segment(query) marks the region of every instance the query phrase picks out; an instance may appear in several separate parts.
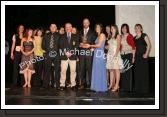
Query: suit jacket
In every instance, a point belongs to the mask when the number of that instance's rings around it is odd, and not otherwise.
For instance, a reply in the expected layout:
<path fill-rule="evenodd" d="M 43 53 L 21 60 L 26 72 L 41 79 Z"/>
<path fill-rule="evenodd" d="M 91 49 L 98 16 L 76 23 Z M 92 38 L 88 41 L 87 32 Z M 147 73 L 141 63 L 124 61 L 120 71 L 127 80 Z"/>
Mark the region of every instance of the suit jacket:
<path fill-rule="evenodd" d="M 89 28 L 88 32 L 87 33 L 87 43 L 92 44 L 94 44 L 97 37 L 97 34 Z M 82 38 L 84 35 L 84 30 L 85 29 L 81 30 L 80 35 L 79 33 L 80 43 L 82 43 Z M 80 48 L 80 51 L 84 50 L 85 51 L 90 51 L 90 49 Z M 85 55 L 81 55 L 79 56 L 83 56 Z M 88 54 L 87 56 L 89 56 Z"/>
<path fill-rule="evenodd" d="M 53 33 L 54 41 L 54 48 L 50 48 L 50 41 L 52 33 L 50 32 L 48 33 L 46 33 L 43 38 L 42 43 L 42 49 L 45 50 L 45 51 L 48 56 L 50 52 L 53 51 L 57 52 L 57 56 L 59 56 L 59 47 L 60 49 L 59 44 L 60 37 L 59 33 L 56 33 L 58 32 Z"/>
<path fill-rule="evenodd" d="M 71 52 L 70 51 L 73 53 L 71 57 L 69 57 L 70 60 L 77 60 L 78 52 L 75 53 L 75 50 L 78 50 L 79 44 L 79 40 L 77 35 L 75 34 L 71 34 L 70 44 L 67 37 L 67 33 L 65 33 L 65 34 L 61 36 L 60 41 L 60 51 L 61 51 L 60 54 L 61 60 L 67 60 L 68 58 L 65 54 L 66 53 L 61 53 L 62 52 L 66 52 L 64 50 Z"/>
<path fill-rule="evenodd" d="M 90 44 L 94 44 L 97 36 L 96 33 L 89 28 L 88 32 L 87 33 L 87 40 L 88 38 L 87 42 Z M 82 29 L 79 35 L 80 35 L 80 43 L 82 43 L 82 38 L 84 35 L 84 29 Z"/>

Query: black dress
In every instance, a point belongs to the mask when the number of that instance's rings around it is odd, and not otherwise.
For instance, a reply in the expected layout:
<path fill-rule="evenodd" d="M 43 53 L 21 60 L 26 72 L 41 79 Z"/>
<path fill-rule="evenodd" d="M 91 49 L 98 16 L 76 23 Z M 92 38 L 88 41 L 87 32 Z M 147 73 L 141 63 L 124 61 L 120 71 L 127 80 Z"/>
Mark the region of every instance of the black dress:
<path fill-rule="evenodd" d="M 13 53 L 14 55 L 13 71 L 13 85 L 16 86 L 21 84 L 20 78 L 21 76 L 19 74 L 19 66 L 21 59 L 21 55 L 22 55 L 20 51 L 16 51 L 16 47 L 19 46 L 21 46 L 21 40 L 19 36 L 19 34 L 15 34 L 15 40 L 16 38 L 15 43 L 15 48 Z"/>
<path fill-rule="evenodd" d="M 147 48 L 146 49 L 147 45 L 144 39 L 146 37 L 144 36 L 148 36 L 144 33 L 142 33 L 141 37 L 137 38 L 137 35 L 134 39 L 134 40 L 136 47 L 135 63 L 134 66 L 134 80 L 135 86 L 134 88 L 135 92 L 144 93 L 150 92 L 149 91 L 149 69 L 148 58 L 143 58 L 143 54 L 145 53 Z"/>

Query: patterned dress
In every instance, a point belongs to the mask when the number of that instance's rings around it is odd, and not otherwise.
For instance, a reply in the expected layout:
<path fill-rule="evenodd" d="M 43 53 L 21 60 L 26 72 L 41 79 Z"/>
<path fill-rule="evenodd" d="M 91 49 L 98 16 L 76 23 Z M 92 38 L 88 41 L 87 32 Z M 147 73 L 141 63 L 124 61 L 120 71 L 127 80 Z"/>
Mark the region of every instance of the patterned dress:
<path fill-rule="evenodd" d="M 107 55 L 107 59 L 106 68 L 109 69 L 123 69 L 124 68 L 122 58 L 121 60 L 120 51 L 117 56 L 118 57 L 114 57 L 115 53 L 116 53 L 117 45 L 117 40 L 113 38 L 112 38 L 108 41 L 109 49 Z"/>
<path fill-rule="evenodd" d="M 19 66 L 20 66 L 20 73 L 23 74 L 27 69 L 30 70 L 31 70 L 32 74 L 36 72 L 35 71 L 33 65 L 33 60 L 34 56 L 33 53 L 31 54 L 27 56 L 26 57 L 23 53 L 22 55 L 21 62 Z M 30 52 L 34 47 L 34 45 L 32 41 L 25 41 L 23 42 L 24 52 Z"/>

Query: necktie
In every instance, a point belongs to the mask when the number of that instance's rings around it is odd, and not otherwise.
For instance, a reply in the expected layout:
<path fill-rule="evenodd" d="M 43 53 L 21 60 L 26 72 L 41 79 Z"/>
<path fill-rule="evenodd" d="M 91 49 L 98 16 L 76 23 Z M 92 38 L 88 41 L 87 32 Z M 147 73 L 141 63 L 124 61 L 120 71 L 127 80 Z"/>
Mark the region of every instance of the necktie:
<path fill-rule="evenodd" d="M 70 43 L 71 36 L 70 33 L 67 33 L 68 42 Z"/>
<path fill-rule="evenodd" d="M 84 36 L 88 35 L 87 34 L 87 29 L 83 29 L 86 30 L 84 32 Z"/>
<path fill-rule="evenodd" d="M 52 49 L 54 46 L 54 37 L 52 33 L 50 41 L 50 48 Z"/>

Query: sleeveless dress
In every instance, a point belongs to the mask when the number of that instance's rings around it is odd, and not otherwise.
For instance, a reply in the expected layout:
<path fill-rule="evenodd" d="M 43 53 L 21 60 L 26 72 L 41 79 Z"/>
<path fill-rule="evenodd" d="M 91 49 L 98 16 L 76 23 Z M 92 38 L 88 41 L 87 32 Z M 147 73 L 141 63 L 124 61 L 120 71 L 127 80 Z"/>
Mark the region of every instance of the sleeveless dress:
<path fill-rule="evenodd" d="M 34 42 L 35 41 L 36 48 L 34 50 L 34 55 L 37 56 L 43 57 L 44 50 L 42 48 L 42 38 L 37 37 L 33 37 L 35 38 Z"/>
<path fill-rule="evenodd" d="M 117 45 L 117 40 L 113 38 L 112 38 L 108 41 L 109 49 L 107 55 L 107 59 L 106 68 L 109 69 L 123 69 L 124 68 L 123 64 L 123 60 L 121 58 L 120 51 L 117 56 L 118 57 L 114 57 L 115 53 L 116 53 Z"/>
<path fill-rule="evenodd" d="M 36 72 L 35 71 L 33 65 L 33 57 L 34 59 L 33 55 L 34 57 L 33 53 L 31 54 L 27 56 L 26 57 L 23 53 L 22 56 L 20 66 L 20 72 L 22 75 L 25 71 L 26 70 L 28 69 L 31 70 L 32 74 Z M 34 45 L 32 41 L 27 41 L 29 42 L 25 41 L 23 42 L 24 52 L 30 52 L 34 47 Z"/>
<path fill-rule="evenodd" d="M 94 51 L 93 62 L 92 73 L 91 86 L 91 90 L 103 92 L 103 91 L 107 91 L 107 83 L 106 72 L 106 68 L 105 55 L 104 50 L 105 40 L 104 40 L 101 45 L 101 47 L 95 49 Z M 97 45 L 98 41 L 98 37 L 95 42 Z"/>
<path fill-rule="evenodd" d="M 19 65 L 21 61 L 21 58 L 22 54 L 20 50 L 21 40 L 20 36 L 18 35 L 20 34 L 16 34 L 13 36 L 13 40 L 15 37 L 15 48 L 13 52 L 14 56 L 13 71 L 13 85 L 18 85 L 18 81 L 20 81 L 18 79 L 22 77 L 19 75 L 19 69 L 20 71 Z"/>
<path fill-rule="evenodd" d="M 134 41 L 136 46 L 135 61 L 134 66 L 134 86 L 135 84 L 134 88 L 135 92 L 140 93 L 148 93 L 149 91 L 149 67 L 148 58 L 143 58 L 143 54 L 145 53 L 147 49 L 147 45 L 145 41 L 145 37 L 148 35 L 144 33 L 142 33 L 141 37 L 137 38 L 137 36 L 134 37 Z"/>

